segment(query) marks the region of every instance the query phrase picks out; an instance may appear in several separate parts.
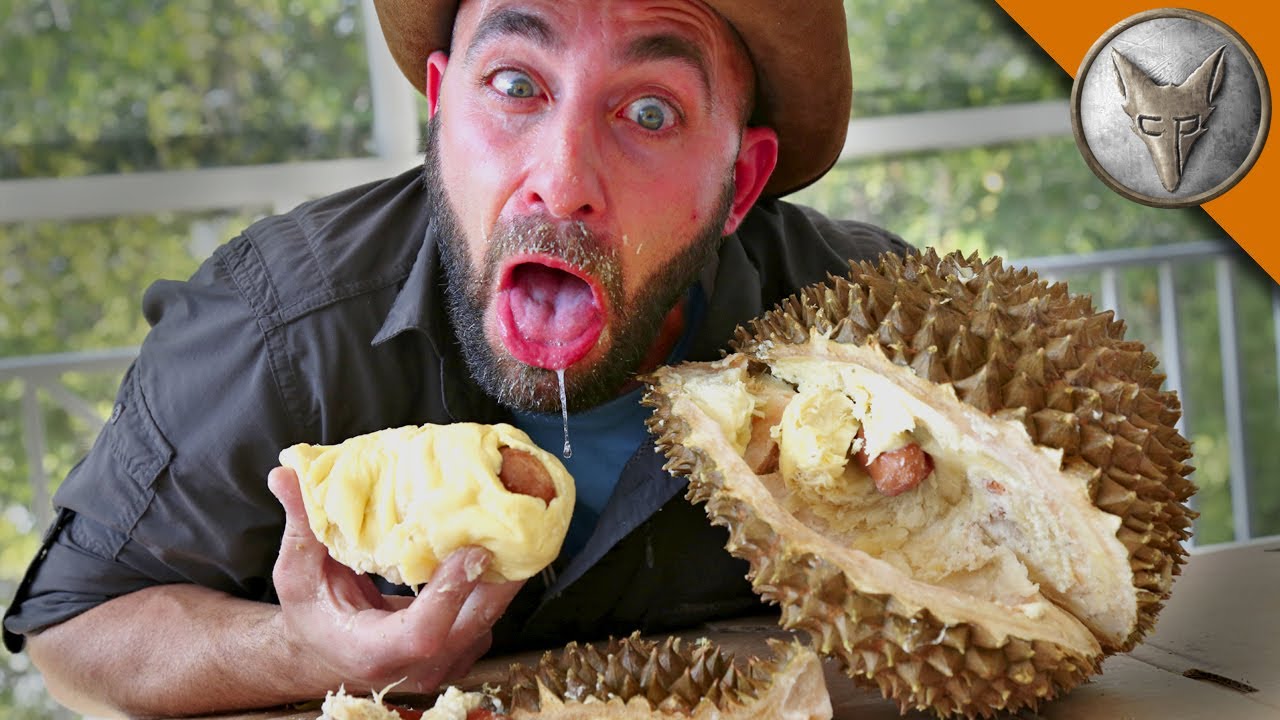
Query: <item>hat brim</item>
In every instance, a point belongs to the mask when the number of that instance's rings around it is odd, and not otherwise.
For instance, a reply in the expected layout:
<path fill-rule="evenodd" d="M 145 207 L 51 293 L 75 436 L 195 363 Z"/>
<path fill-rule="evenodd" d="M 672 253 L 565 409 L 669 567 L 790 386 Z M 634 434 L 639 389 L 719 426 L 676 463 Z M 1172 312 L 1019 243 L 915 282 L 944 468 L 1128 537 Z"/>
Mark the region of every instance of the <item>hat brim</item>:
<path fill-rule="evenodd" d="M 764 190 L 765 196 L 779 197 L 814 183 L 834 165 L 844 145 L 849 119 L 852 95 L 851 70 L 843 3 L 831 0 L 702 0 L 730 23 L 744 41 L 757 72 L 757 106 L 754 116 L 759 123 L 774 128 L 779 140 L 778 163 Z M 375 7 L 390 52 L 407 79 L 421 92 L 425 92 L 427 58 L 432 52 L 449 47 L 457 0 L 376 0 Z"/>

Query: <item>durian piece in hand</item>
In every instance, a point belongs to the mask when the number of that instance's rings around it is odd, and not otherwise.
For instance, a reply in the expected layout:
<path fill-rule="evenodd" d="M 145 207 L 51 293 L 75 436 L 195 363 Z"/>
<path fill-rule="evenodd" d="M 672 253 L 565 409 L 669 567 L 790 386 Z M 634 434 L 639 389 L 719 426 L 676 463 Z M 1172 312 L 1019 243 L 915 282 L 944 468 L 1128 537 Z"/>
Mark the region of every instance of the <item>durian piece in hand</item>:
<path fill-rule="evenodd" d="M 852 265 L 850 275 L 810 287 L 737 332 L 735 354 L 713 363 L 691 363 L 654 372 L 645 401 L 656 408 L 649 425 L 673 472 L 689 476 L 689 498 L 703 502 L 712 521 L 731 529 L 730 552 L 749 561 L 754 589 L 782 607 L 782 623 L 809 632 L 819 650 L 839 657 L 854 678 L 876 685 L 904 710 L 931 708 L 940 715 L 984 716 L 1037 704 L 1083 682 L 1108 654 L 1129 650 L 1149 631 L 1181 565 L 1192 519 L 1189 444 L 1174 427 L 1181 408 L 1174 393 L 1162 390 L 1155 357 L 1138 342 L 1124 340 L 1124 323 L 1028 270 L 928 251 L 919 256 Z"/>
<path fill-rule="evenodd" d="M 407 426 L 356 436 L 334 446 L 297 444 L 280 452 L 280 463 L 297 471 L 311 529 L 336 560 L 360 572 L 376 573 L 393 582 L 416 586 L 429 580 L 439 563 L 456 549 L 471 545 L 487 548 L 494 556 L 484 579 L 494 581 L 523 580 L 539 572 L 556 558 L 567 531 L 576 497 L 573 480 L 558 458 L 536 446 L 524 432 L 508 424 L 459 423 L 444 425 Z"/>
<path fill-rule="evenodd" d="M 450 686 L 422 716 L 423 720 L 491 720 L 495 718 L 564 720 L 829 720 L 833 713 L 819 658 L 813 649 L 796 641 L 768 640 L 772 658 L 751 658 L 742 666 L 712 641 L 702 639 L 691 642 L 672 637 L 658 642 L 635 634 L 600 646 L 571 643 L 559 652 L 548 652 L 534 665 L 512 664 L 505 684 L 479 692 L 462 692 Z M 349 697 L 342 693 L 328 696 L 320 720 L 398 720 L 394 712 L 382 704 L 380 694 L 371 699 Z"/>

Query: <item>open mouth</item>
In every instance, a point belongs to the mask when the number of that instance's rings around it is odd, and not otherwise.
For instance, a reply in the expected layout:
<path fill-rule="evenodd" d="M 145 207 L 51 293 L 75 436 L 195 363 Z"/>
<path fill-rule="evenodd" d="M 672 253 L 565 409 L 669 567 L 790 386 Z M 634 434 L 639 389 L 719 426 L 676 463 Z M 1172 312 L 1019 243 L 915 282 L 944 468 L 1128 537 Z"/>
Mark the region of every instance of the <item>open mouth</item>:
<path fill-rule="evenodd" d="M 604 327 L 603 297 L 598 283 L 558 258 L 546 255 L 522 255 L 510 259 L 501 270 L 496 306 L 500 338 L 511 355 L 524 364 L 549 369 L 564 369 L 581 359 L 594 347 Z"/>

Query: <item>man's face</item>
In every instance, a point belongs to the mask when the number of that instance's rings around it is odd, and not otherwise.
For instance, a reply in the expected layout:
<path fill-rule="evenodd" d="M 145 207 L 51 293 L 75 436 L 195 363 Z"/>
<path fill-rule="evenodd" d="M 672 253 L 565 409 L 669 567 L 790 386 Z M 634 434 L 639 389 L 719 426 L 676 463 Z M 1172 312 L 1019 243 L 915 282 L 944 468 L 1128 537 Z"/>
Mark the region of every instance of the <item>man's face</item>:
<path fill-rule="evenodd" d="M 688 0 L 569 2 L 562 0 L 471 0 L 462 4 L 455 27 L 452 58 L 432 57 L 438 90 L 428 150 L 428 171 L 444 196 L 438 207 L 452 317 L 473 374 L 485 390 L 509 406 L 546 411 L 558 407 L 557 370 L 564 369 L 573 408 L 592 406 L 616 394 L 653 346 L 671 310 L 726 233 L 741 219 L 734 165 L 739 163 L 748 65 L 726 24 L 708 8 Z"/>

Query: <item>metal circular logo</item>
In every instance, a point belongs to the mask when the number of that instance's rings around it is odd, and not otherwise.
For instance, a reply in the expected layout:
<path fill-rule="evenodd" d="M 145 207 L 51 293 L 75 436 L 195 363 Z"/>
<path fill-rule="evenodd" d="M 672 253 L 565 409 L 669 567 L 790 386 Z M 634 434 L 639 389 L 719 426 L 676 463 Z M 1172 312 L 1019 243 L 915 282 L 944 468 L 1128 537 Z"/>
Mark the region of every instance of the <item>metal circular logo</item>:
<path fill-rule="evenodd" d="M 1271 101 L 1267 81 L 1258 58 L 1243 38 L 1223 23 L 1203 13 L 1182 9 L 1159 9 L 1136 14 L 1113 27 L 1089 50 L 1074 81 L 1071 98 L 1071 119 L 1076 143 L 1092 171 L 1114 191 L 1132 200 L 1157 207 L 1183 207 L 1205 203 L 1230 189 L 1250 170 L 1264 146 L 1269 125 Z"/>

